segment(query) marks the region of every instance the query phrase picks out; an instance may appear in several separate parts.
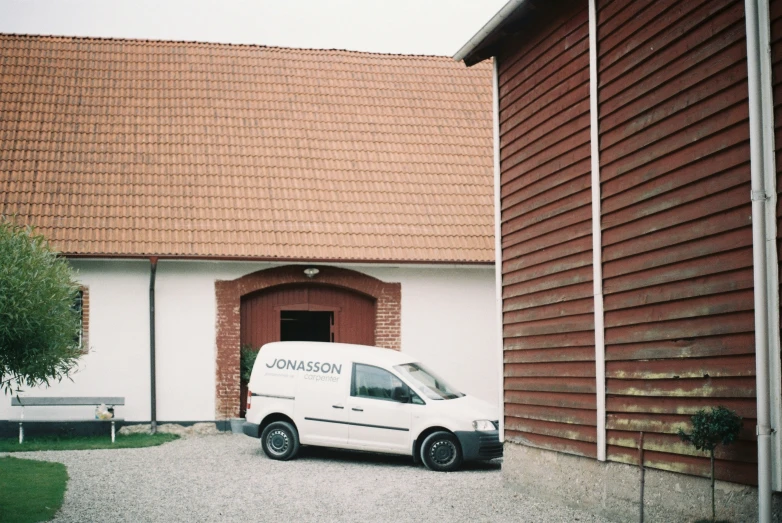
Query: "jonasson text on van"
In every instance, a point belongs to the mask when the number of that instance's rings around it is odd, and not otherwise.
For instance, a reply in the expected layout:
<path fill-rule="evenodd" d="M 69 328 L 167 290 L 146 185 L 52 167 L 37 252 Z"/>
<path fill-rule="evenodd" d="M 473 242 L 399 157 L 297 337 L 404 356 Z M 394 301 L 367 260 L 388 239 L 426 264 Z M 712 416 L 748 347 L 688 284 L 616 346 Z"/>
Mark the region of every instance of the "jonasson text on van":
<path fill-rule="evenodd" d="M 341 374 L 342 364 L 334 364 L 326 362 L 289 360 L 276 359 L 271 363 L 266 363 L 267 368 L 274 368 L 282 370 L 289 370 L 311 372 L 329 374 Z"/>

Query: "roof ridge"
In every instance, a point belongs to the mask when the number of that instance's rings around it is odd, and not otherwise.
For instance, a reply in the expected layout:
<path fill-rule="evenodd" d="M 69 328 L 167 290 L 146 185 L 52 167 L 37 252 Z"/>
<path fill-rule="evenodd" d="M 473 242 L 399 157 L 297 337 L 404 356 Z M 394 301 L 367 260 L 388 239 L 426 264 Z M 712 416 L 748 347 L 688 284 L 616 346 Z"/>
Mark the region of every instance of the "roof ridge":
<path fill-rule="evenodd" d="M 306 47 L 302 48 L 256 44 L 213 42 L 208 42 L 193 40 L 169 40 L 149 38 L 138 38 L 116 37 L 38 34 L 20 33 L 6 33 L 0 32 L 0 37 L 14 37 L 21 39 L 57 40 L 111 42 L 138 44 L 146 43 L 161 44 L 184 44 L 202 47 L 235 47 L 253 49 L 262 49 L 286 51 L 294 51 L 320 53 L 329 53 L 371 56 L 397 57 L 401 59 L 408 58 L 434 58 L 441 60 L 453 61 L 452 57 L 445 55 L 388 53 L 351 50 L 335 48 L 312 48 Z"/>

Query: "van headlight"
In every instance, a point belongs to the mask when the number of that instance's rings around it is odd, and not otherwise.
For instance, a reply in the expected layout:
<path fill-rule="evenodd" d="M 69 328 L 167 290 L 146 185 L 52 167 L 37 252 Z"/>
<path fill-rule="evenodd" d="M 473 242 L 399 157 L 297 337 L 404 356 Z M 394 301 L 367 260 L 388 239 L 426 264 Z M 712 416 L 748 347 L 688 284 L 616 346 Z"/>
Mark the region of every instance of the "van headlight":
<path fill-rule="evenodd" d="M 495 426 L 491 421 L 487 420 L 476 420 L 471 423 L 475 431 L 491 431 L 496 430 Z"/>

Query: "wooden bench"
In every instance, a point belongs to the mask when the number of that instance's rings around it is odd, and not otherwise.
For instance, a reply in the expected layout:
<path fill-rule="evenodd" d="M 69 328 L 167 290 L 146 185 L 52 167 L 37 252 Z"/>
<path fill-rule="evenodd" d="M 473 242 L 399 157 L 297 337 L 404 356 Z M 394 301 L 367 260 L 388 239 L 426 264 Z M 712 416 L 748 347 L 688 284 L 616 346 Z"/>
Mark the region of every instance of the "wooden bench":
<path fill-rule="evenodd" d="M 98 406 L 103 404 L 110 408 L 117 406 L 124 406 L 125 402 L 125 397 L 29 397 L 21 398 L 17 396 L 12 398 L 11 407 L 17 406 L 22 407 L 22 412 L 19 421 L 19 444 L 23 443 L 24 437 L 24 431 L 23 427 L 24 419 L 24 407 L 43 406 L 53 407 L 66 406 Z M 123 419 L 114 417 L 111 418 L 102 420 L 93 418 L 69 419 L 32 419 L 26 421 L 37 423 L 63 423 L 79 421 L 111 422 L 111 439 L 113 444 L 115 441 L 115 421 L 123 421 Z"/>

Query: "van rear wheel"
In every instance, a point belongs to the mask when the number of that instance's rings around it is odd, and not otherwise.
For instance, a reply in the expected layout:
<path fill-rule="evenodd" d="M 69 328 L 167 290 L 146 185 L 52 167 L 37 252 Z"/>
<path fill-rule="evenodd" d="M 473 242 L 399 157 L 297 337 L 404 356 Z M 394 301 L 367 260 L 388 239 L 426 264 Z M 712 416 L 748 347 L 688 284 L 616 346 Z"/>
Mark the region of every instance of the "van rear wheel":
<path fill-rule="evenodd" d="M 281 421 L 271 423 L 264 428 L 261 437 L 261 445 L 264 452 L 269 458 L 277 460 L 289 460 L 295 457 L 299 449 L 299 440 L 297 431 L 293 425 L 287 422 Z"/>
<path fill-rule="evenodd" d="M 426 437 L 421 446 L 421 459 L 426 467 L 431 470 L 436 471 L 447 472 L 456 470 L 461 466 L 463 459 L 461 448 L 457 438 L 449 432 L 441 431 L 433 433 Z"/>

